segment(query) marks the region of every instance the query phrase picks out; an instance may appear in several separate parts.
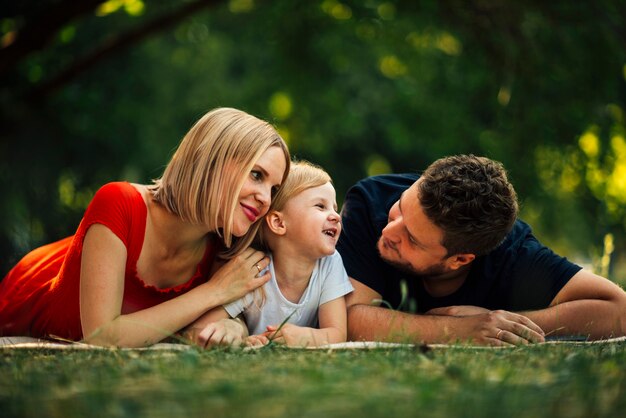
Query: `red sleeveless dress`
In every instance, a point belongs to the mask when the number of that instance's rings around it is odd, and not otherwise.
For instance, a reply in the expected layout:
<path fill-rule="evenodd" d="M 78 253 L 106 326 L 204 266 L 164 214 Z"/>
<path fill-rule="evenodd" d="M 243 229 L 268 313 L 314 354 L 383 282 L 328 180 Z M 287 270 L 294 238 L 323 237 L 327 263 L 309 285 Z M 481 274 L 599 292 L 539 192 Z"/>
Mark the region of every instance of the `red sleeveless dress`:
<path fill-rule="evenodd" d="M 0 336 L 24 336 L 41 337 L 56 336 L 75 341 L 82 339 L 79 304 L 80 268 L 83 241 L 88 228 L 95 223 L 108 227 L 126 246 L 127 256 L 122 315 L 151 307 L 176 297 L 209 280 L 209 272 L 218 250 L 218 245 L 214 242 L 208 244 L 204 256 L 195 273 L 187 282 L 176 287 L 161 289 L 145 284 L 137 275 L 136 266 L 143 244 L 145 233 L 147 210 L 143 197 L 131 184 L 124 182 L 108 183 L 98 190 L 88 207 L 75 235 L 36 249 L 25 256 L 7 275 L 0 283 Z"/>

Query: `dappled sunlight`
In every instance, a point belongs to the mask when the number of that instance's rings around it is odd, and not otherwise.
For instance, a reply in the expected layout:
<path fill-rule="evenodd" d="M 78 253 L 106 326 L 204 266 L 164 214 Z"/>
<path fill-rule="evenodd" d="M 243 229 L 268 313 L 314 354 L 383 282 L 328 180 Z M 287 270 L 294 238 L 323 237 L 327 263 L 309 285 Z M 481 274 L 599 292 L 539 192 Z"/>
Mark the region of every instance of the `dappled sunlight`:
<path fill-rule="evenodd" d="M 503 107 L 508 105 L 510 101 L 511 97 L 511 92 L 510 88 L 503 86 L 502 86 L 499 91 L 497 97 L 498 103 Z"/>
<path fill-rule="evenodd" d="M 357 37 L 364 41 L 369 41 L 373 40 L 376 36 L 377 32 L 377 28 L 372 24 L 368 22 L 360 22 L 355 29 L 355 33 Z"/>
<path fill-rule="evenodd" d="M 279 134 L 283 139 L 288 146 L 289 147 L 290 147 L 294 144 L 291 143 L 291 132 L 287 126 L 279 124 L 278 123 L 275 127 Z"/>
<path fill-rule="evenodd" d="M 592 125 L 578 138 L 578 148 L 568 148 L 564 149 L 548 146 L 538 146 L 535 151 L 535 158 L 539 177 L 542 181 L 542 187 L 547 191 L 554 193 L 558 196 L 563 197 L 576 195 L 579 191 L 579 187 L 583 184 L 591 191 L 595 198 L 604 202 L 608 213 L 613 219 L 618 219 L 626 213 L 626 141 L 622 135 L 614 135 L 610 138 L 608 146 L 604 151 L 598 127 Z"/>
<path fill-rule="evenodd" d="M 414 48 L 419 50 L 428 49 L 437 49 L 448 55 L 454 56 L 459 55 L 462 51 L 462 45 L 460 41 L 450 33 L 444 31 L 439 33 L 432 33 L 428 32 L 422 33 L 412 32 L 407 35 L 406 39 Z"/>
<path fill-rule="evenodd" d="M 545 190 L 563 198 L 574 194 L 581 182 L 581 177 L 580 173 L 581 167 L 577 153 L 565 152 L 557 148 L 546 146 L 538 146 L 535 150 L 535 162 L 537 169 L 537 174 L 541 181 L 541 185 Z"/>
<path fill-rule="evenodd" d="M 195 117 L 217 106 L 242 108 L 273 124 L 297 156 L 325 166 L 336 182 L 338 201 L 357 180 L 374 173 L 419 171 L 441 156 L 462 153 L 484 155 L 503 162 L 519 194 L 523 214 L 545 244 L 566 257 L 600 259 L 604 234 L 614 233 L 615 245 L 610 275 L 616 276 L 617 259 L 626 260 L 626 159 L 624 152 L 626 137 L 623 86 L 626 79 L 626 55 L 618 32 L 609 29 L 619 23 L 608 3 L 529 2 L 506 8 L 496 2 L 422 2 L 321 0 L 314 2 L 240 0 L 198 1 L 103 0 L 99 2 L 41 2 L 33 9 L 14 1 L 0 19 L 0 80 L 4 80 L 0 125 L 6 128 L 0 151 L 5 157 L 0 173 L 7 190 L 0 204 L 5 215 L 0 234 L 0 249 L 7 255 L 29 243 L 32 218 L 42 221 L 37 234 L 47 242 L 74 231 L 76 218 L 86 203 L 87 188 L 94 190 L 108 181 L 129 180 L 144 184 L 158 177 L 176 145 Z M 11 262 L 2 260 L 5 271 Z M 14 227 L 24 232 L 14 236 Z"/>
<path fill-rule="evenodd" d="M 379 68 L 382 74 L 389 78 L 397 78 L 406 74 L 407 72 L 407 67 L 399 58 L 394 55 L 388 55 L 381 58 L 379 64 Z"/>
<path fill-rule="evenodd" d="M 59 40 L 63 43 L 67 43 L 71 42 L 74 38 L 76 34 L 76 27 L 73 25 L 69 25 L 62 29 L 59 33 Z"/>
<path fill-rule="evenodd" d="M 381 3 L 377 8 L 377 12 L 381 19 L 386 20 L 392 20 L 395 18 L 396 12 L 396 8 L 394 4 L 389 2 L 384 2 L 386 3 Z"/>
<path fill-rule="evenodd" d="M 368 176 L 372 176 L 376 175 L 392 173 L 392 169 L 387 159 L 382 156 L 377 154 L 373 154 L 368 157 L 365 162 L 365 170 Z"/>
<path fill-rule="evenodd" d="M 254 0 L 230 0 L 228 4 L 229 11 L 232 13 L 245 13 L 250 12 L 254 9 L 255 5 Z"/>
<path fill-rule="evenodd" d="M 285 120 L 291 115 L 293 108 L 291 99 L 289 95 L 284 92 L 276 92 L 270 97 L 269 104 L 269 109 L 271 114 L 274 119 L 281 121 Z"/>
<path fill-rule="evenodd" d="M 0 48 L 4 48 L 12 44 L 16 40 L 17 36 L 16 23 L 15 19 L 0 19 L 0 30 L 1 34 L 0 41 Z"/>
<path fill-rule="evenodd" d="M 591 131 L 587 131 L 580 137 L 579 142 L 579 146 L 584 153 L 590 158 L 595 158 L 598 156 L 600 148 L 599 138 L 595 133 Z"/>
<path fill-rule="evenodd" d="M 338 20 L 349 20 L 352 16 L 352 11 L 350 7 L 346 5 L 335 0 L 324 0 L 321 5 L 322 10 L 327 14 L 332 17 Z"/>
<path fill-rule="evenodd" d="M 99 6 L 96 11 L 96 16 L 105 16 L 114 13 L 123 8 L 126 13 L 132 16 L 138 16 L 143 14 L 145 6 L 143 0 L 109 0 Z"/>
<path fill-rule="evenodd" d="M 82 209 L 82 210 L 86 209 L 94 194 L 93 191 L 89 189 L 77 190 L 74 176 L 69 173 L 65 173 L 60 176 L 58 183 L 59 202 L 64 206 L 70 209 L 77 210 Z"/>
<path fill-rule="evenodd" d="M 615 249 L 614 242 L 614 235 L 609 233 L 605 235 L 603 242 L 603 253 L 596 268 L 594 269 L 600 276 L 605 277 L 609 277 L 609 272 L 611 261 L 611 257 Z"/>

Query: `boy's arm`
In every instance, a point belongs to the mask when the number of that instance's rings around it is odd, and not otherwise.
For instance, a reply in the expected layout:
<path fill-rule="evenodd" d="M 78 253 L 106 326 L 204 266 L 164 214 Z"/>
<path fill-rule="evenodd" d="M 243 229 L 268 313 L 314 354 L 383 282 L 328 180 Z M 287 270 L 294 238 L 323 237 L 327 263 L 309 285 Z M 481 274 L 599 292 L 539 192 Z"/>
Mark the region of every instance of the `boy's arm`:
<path fill-rule="evenodd" d="M 240 345 L 248 335 L 248 331 L 246 326 L 240 318 L 232 318 L 224 308 L 220 306 L 209 311 L 203 315 L 188 327 L 183 330 L 182 335 L 197 345 L 204 348 L 219 345 Z"/>
<path fill-rule="evenodd" d="M 346 311 L 345 298 L 342 296 L 320 305 L 318 313 L 319 323 L 320 328 L 303 327 L 287 323 L 278 330 L 278 325 L 267 327 L 268 331 L 263 334 L 276 343 L 283 344 L 294 347 L 309 347 L 318 346 L 346 341 L 347 333 L 347 316 Z"/>
<path fill-rule="evenodd" d="M 341 342 L 345 342 L 347 338 L 347 315 L 345 297 L 342 296 L 320 305 L 318 313 L 319 323 L 319 334 L 326 335 L 328 345 L 329 344 Z"/>

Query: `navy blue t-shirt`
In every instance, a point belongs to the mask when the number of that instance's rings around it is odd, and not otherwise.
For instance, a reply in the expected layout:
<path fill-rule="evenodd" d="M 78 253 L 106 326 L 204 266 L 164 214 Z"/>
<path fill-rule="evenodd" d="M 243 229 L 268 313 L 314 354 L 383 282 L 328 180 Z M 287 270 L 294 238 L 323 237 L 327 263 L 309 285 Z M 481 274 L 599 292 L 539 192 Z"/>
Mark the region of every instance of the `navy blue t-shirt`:
<path fill-rule="evenodd" d="M 419 178 L 419 174 L 391 174 L 371 177 L 360 181 L 348 191 L 342 209 L 343 230 L 337 246 L 349 276 L 361 282 L 382 295 L 382 299 L 395 309 L 423 313 L 433 308 L 456 305 L 472 305 L 492 309 L 502 309 L 511 311 L 534 310 L 547 307 L 562 288 L 581 268 L 553 252 L 538 241 L 527 224 L 518 220 L 502 244 L 486 256 L 477 257 L 472 263 L 468 277 L 460 288 L 452 294 L 442 297 L 431 297 L 425 289 L 420 279 L 398 270 L 381 259 L 376 245 L 383 228 L 387 225 L 389 209 L 412 184 Z M 401 290 L 405 285 L 407 292 Z"/>

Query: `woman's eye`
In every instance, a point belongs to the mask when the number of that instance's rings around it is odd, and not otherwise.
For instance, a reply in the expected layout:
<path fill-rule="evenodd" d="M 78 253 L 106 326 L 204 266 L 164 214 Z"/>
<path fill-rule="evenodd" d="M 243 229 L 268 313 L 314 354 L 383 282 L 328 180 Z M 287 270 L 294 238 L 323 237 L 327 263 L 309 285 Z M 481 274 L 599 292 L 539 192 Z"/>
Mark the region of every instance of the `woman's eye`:
<path fill-rule="evenodd" d="M 251 176 L 256 180 L 261 180 L 262 178 L 262 173 L 258 171 L 253 170 L 252 172 L 251 170 Z"/>

